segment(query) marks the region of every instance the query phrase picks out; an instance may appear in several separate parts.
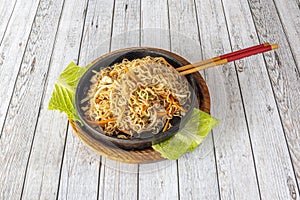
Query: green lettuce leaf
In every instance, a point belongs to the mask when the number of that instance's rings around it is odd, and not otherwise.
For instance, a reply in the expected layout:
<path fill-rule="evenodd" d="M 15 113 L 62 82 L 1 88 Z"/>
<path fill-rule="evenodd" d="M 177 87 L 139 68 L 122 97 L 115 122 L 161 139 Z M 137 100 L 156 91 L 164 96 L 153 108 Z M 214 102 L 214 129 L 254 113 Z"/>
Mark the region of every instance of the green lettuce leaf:
<path fill-rule="evenodd" d="M 155 150 L 161 153 L 162 157 L 167 158 L 171 160 L 176 160 L 180 158 L 183 154 L 189 151 L 192 151 L 199 146 L 200 143 L 204 140 L 207 135 L 211 130 L 211 129 L 219 124 L 219 120 L 200 110 L 195 108 L 193 111 L 191 116 L 189 120 L 183 128 L 179 132 L 169 139 L 158 144 L 152 146 Z"/>
<path fill-rule="evenodd" d="M 194 109 L 191 116 L 189 120 L 186 124 L 178 133 L 168 140 L 152 146 L 156 151 L 160 152 L 163 157 L 173 160 L 180 158 L 183 154 L 189 151 L 193 151 L 205 138 L 212 128 L 216 126 L 219 122 L 217 119 L 212 117 L 208 114 L 198 109 Z M 79 81 L 82 76 L 91 65 L 85 67 L 81 67 L 72 62 L 66 67 L 66 68 L 60 75 L 54 87 L 51 98 L 48 105 L 48 110 L 58 110 L 67 114 L 69 119 L 77 121 L 82 124 L 77 114 L 75 107 L 75 93 L 77 85 Z"/>
<path fill-rule="evenodd" d="M 90 66 L 91 65 L 89 65 L 85 67 L 81 67 L 77 65 L 73 62 L 72 61 L 60 75 L 54 87 L 51 98 L 48 105 L 48 109 L 51 110 L 58 110 L 61 112 L 65 112 L 68 116 L 68 118 L 77 121 L 81 123 L 77 114 L 74 101 L 76 88 L 79 81 L 82 76 Z"/>

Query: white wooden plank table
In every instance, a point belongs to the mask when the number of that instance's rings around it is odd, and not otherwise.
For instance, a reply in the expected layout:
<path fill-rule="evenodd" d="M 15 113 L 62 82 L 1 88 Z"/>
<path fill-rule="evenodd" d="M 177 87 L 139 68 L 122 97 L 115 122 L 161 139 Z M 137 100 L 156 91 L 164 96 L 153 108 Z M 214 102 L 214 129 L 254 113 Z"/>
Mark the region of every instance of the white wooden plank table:
<path fill-rule="evenodd" d="M 0 199 L 173 199 L 299 199 L 300 168 L 300 0 L 294 0 L 197 0 L 191 1 L 179 0 L 50 0 L 0 0 L 0 190 Z M 279 49 L 207 70 L 201 72 L 209 87 L 211 99 L 211 114 L 221 120 L 221 124 L 215 128 L 200 147 L 191 153 L 187 153 L 177 161 L 167 161 L 149 164 L 131 165 L 116 162 L 100 156 L 82 143 L 68 124 L 66 116 L 58 112 L 47 110 L 53 87 L 58 76 L 69 62 L 73 61 L 83 66 L 97 57 L 110 51 L 126 47 L 139 46 L 158 47 L 175 52 L 193 62 L 212 57 L 267 41 L 279 44 Z"/>

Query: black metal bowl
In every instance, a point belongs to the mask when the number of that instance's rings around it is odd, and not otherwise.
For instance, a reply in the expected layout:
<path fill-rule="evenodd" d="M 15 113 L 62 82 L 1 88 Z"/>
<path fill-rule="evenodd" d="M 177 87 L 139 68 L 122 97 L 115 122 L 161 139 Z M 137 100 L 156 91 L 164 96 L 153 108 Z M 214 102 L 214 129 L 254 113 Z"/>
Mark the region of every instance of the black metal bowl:
<path fill-rule="evenodd" d="M 81 78 L 76 89 L 75 100 L 76 109 L 80 118 L 89 134 L 93 137 L 106 143 L 126 150 L 137 149 L 142 149 L 147 148 L 157 143 L 164 141 L 175 135 L 178 130 L 183 127 L 189 118 L 197 100 L 194 90 L 196 87 L 196 83 L 193 76 L 188 75 L 186 77 L 189 83 L 189 88 L 191 92 L 190 106 L 185 116 L 181 117 L 174 117 L 171 121 L 172 127 L 164 132 L 160 132 L 156 134 L 145 132 L 140 133 L 141 137 L 133 137 L 129 139 L 124 139 L 118 138 L 114 136 L 109 136 L 92 125 L 88 123 L 84 116 L 84 112 L 82 109 L 83 105 L 79 102 L 86 97 L 92 83 L 90 81 L 94 74 L 92 70 L 100 71 L 101 70 L 116 63 L 120 63 L 125 58 L 131 60 L 148 56 L 157 57 L 162 57 L 175 68 L 185 65 L 188 63 L 185 59 L 171 52 L 165 50 L 154 48 L 149 48 L 137 47 L 135 48 L 128 48 L 115 51 L 111 52 L 99 58 L 92 62 L 92 65 Z"/>

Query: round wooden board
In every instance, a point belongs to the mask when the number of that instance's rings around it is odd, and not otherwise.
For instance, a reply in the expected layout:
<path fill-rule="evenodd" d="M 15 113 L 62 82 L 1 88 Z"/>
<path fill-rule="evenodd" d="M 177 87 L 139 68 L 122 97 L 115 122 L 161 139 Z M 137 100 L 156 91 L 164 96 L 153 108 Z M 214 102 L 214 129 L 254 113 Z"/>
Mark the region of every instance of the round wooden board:
<path fill-rule="evenodd" d="M 73 121 L 69 120 L 72 128 L 78 137 L 88 146 L 93 149 L 97 153 L 110 159 L 126 163 L 134 164 L 141 163 L 146 163 L 158 161 L 165 159 L 160 155 L 160 153 L 151 148 L 140 150 L 124 150 L 112 145 L 109 145 L 102 141 L 93 137 L 86 129 Z M 197 88 L 195 88 L 195 93 L 197 94 L 198 102 L 199 103 L 197 107 L 201 110 L 205 112 L 210 113 L 210 97 L 208 89 L 206 83 L 202 77 L 199 73 L 195 73 L 191 75 L 195 78 L 197 84 Z M 175 54 L 165 50 L 149 48 L 158 51 L 162 51 L 171 54 L 179 60 L 186 65 L 190 63 L 185 59 Z M 106 55 L 99 57 L 102 58 Z"/>

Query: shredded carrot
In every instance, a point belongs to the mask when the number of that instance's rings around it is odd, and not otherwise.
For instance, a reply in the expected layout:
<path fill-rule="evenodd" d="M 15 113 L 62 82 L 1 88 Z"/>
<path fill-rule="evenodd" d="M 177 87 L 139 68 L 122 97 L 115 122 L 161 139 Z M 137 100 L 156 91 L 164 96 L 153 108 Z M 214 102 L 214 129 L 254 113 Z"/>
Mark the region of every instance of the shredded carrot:
<path fill-rule="evenodd" d="M 175 110 L 176 109 L 172 109 L 171 112 L 171 116 L 173 117 Z"/>
<path fill-rule="evenodd" d="M 171 96 L 169 97 L 170 101 L 170 104 L 173 104 L 174 100 L 175 99 Z"/>
<path fill-rule="evenodd" d="M 127 73 L 129 70 L 127 66 L 125 66 L 125 72 Z"/>
<path fill-rule="evenodd" d="M 167 113 L 169 110 L 172 106 L 174 102 L 174 100 L 171 96 L 170 98 L 169 96 L 170 102 L 167 108 L 166 109 Z"/>
<path fill-rule="evenodd" d="M 172 109 L 172 104 L 170 103 L 166 109 L 166 112 L 169 113 L 169 110 Z"/>
<path fill-rule="evenodd" d="M 98 122 L 89 120 L 87 119 L 85 119 L 89 124 L 94 125 L 98 125 Z"/>
<path fill-rule="evenodd" d="M 99 126 L 107 124 L 109 122 L 113 122 L 117 119 L 115 118 L 111 118 L 109 119 L 108 119 L 100 121 L 93 121 L 86 119 L 87 122 L 92 125 L 101 125 Z"/>
<path fill-rule="evenodd" d="M 112 77 L 116 74 L 118 73 L 116 71 L 112 71 L 108 74 Z"/>
<path fill-rule="evenodd" d="M 97 122 L 97 124 L 102 125 L 103 124 L 107 124 L 109 122 L 113 122 L 117 119 L 115 118 L 109 118 L 111 119 L 102 120 Z"/>
<path fill-rule="evenodd" d="M 170 120 L 171 119 L 167 119 L 167 121 L 163 129 L 163 132 L 165 132 L 168 128 Z"/>
<path fill-rule="evenodd" d="M 184 112 L 186 112 L 188 111 L 176 103 L 174 101 L 174 103 L 176 107 Z"/>
<path fill-rule="evenodd" d="M 143 113 L 146 109 L 147 111 L 147 106 L 146 105 L 142 105 L 142 111 Z"/>
<path fill-rule="evenodd" d="M 157 116 L 162 117 L 160 116 L 164 116 L 168 113 L 166 112 L 157 112 Z"/>
<path fill-rule="evenodd" d="M 177 108 L 183 111 L 183 112 L 187 112 L 187 110 L 182 107 L 176 102 L 174 101 L 173 103 L 175 107 L 176 105 L 176 109 Z"/>

